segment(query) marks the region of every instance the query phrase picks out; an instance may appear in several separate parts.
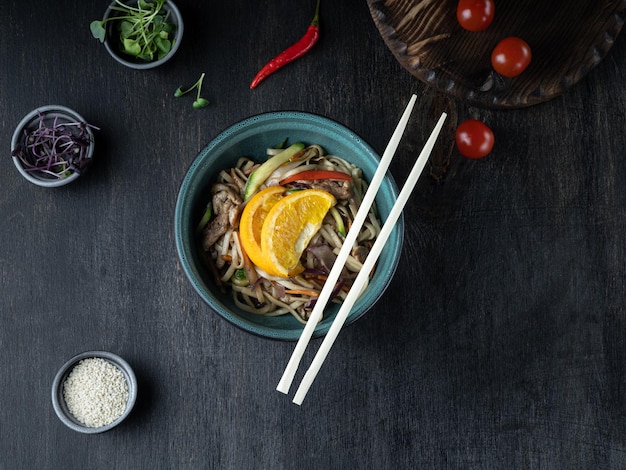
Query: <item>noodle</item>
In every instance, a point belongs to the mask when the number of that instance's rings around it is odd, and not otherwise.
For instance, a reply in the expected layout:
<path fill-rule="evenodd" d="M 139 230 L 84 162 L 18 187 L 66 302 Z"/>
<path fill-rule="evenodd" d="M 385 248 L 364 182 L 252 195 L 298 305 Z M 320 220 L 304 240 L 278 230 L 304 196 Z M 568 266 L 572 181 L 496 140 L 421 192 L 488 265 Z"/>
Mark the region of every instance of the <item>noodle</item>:
<path fill-rule="evenodd" d="M 277 185 L 286 178 L 306 170 L 322 170 L 339 171 L 351 176 L 350 181 L 319 180 L 307 181 L 297 180 L 285 185 L 286 190 L 298 190 L 310 188 L 322 189 L 334 195 L 337 202 L 324 219 L 321 227 L 302 254 L 301 262 L 305 270 L 298 275 L 288 279 L 271 276 L 248 260 L 241 244 L 238 229 L 239 217 L 244 206 L 244 190 L 249 176 L 259 165 L 247 157 L 240 157 L 235 166 L 221 171 L 211 189 L 213 217 L 202 230 L 203 258 L 213 265 L 217 284 L 230 291 L 235 304 L 244 311 L 265 316 L 291 315 L 302 323 L 306 323 L 333 263 L 342 246 L 346 231 L 350 228 L 368 185 L 360 169 L 337 155 L 325 155 L 324 149 L 318 145 L 311 145 L 304 150 L 304 155 L 296 161 L 284 164 L 272 173 L 260 188 Z M 374 203 L 359 234 L 333 294 L 333 302 L 341 302 L 344 298 L 381 229 L 381 225 Z M 267 149 L 267 154 L 271 156 L 281 152 L 276 149 Z M 338 218 L 344 226 L 338 226 Z"/>

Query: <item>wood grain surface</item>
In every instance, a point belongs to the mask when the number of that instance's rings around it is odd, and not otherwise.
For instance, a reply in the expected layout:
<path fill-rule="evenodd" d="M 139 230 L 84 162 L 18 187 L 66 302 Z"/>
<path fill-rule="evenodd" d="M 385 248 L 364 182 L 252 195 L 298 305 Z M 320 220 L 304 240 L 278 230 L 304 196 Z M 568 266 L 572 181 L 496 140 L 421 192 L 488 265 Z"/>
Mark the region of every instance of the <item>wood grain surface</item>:
<path fill-rule="evenodd" d="M 248 83 L 266 61 L 300 37 L 312 18 L 315 2 L 177 1 L 185 20 L 185 36 L 175 59 L 152 71 L 133 71 L 116 64 L 89 32 L 89 22 L 102 16 L 108 2 L 40 1 L 3 4 L 0 49 L 0 138 L 6 153 L 0 178 L 0 469 L 319 469 L 449 469 L 617 469 L 626 467 L 626 190 L 626 41 L 620 35 L 598 66 L 560 96 L 533 107 L 503 110 L 475 107 L 425 84 L 406 71 L 386 46 L 364 1 L 321 2 L 321 39 L 312 51 L 251 90 Z M 267 111 L 300 110 L 323 115 L 348 125 L 381 154 L 412 92 L 418 95 L 417 105 L 390 171 L 401 186 L 441 110 L 449 110 L 452 119 L 406 210 L 404 255 L 392 284 L 373 310 L 342 332 L 301 408 L 275 389 L 294 344 L 258 339 L 231 326 L 204 305 L 182 273 L 173 238 L 173 214 L 180 182 L 197 153 L 224 128 L 248 116 Z M 53 412 L 50 394 L 54 374 L 69 357 L 94 348 L 114 352 L 132 364 L 140 384 L 137 404 L 129 419 L 112 431 L 91 437 L 64 428 Z M 90 173 L 69 186 L 52 190 L 37 188 L 20 177 L 9 158 L 11 133 L 21 118 L 33 108 L 50 102 L 70 106 L 98 127 L 96 159 Z M 481 161 L 461 158 L 451 142 L 455 124 L 469 117 L 481 119 L 495 131 L 495 150 Z M 204 94 L 212 103 L 200 111 L 173 94 L 178 86 L 193 84 L 205 71 Z M 303 358 L 309 362 L 319 342 Z"/>
<path fill-rule="evenodd" d="M 403 67 L 419 79 L 443 92 L 451 94 L 473 105 L 497 108 L 518 108 L 537 104 L 559 95 L 583 78 L 610 50 L 621 30 L 626 12 L 626 0 L 570 0 L 539 2 L 532 0 L 499 0 L 495 4 L 493 21 L 485 31 L 473 32 L 463 30 L 456 17 L 457 0 L 367 0 L 374 21 L 386 43 Z M 504 77 L 494 72 L 490 60 L 493 49 L 503 39 L 510 36 L 519 37 L 528 43 L 532 51 L 532 62 L 524 73 L 512 79 Z"/>

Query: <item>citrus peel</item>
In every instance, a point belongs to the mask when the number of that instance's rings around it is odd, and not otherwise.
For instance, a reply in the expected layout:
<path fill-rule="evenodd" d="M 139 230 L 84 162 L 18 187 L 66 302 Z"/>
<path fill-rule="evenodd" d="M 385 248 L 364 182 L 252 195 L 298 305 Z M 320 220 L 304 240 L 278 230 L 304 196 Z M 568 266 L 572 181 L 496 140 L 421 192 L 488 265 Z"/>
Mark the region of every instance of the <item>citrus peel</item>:
<path fill-rule="evenodd" d="M 285 188 L 278 186 L 271 186 L 260 191 L 251 198 L 246 205 L 241 215 L 239 227 L 240 233 L 240 240 L 246 253 L 251 261 L 260 268 L 267 272 L 269 262 L 262 252 L 261 247 L 261 234 L 263 223 L 269 211 L 284 195 Z"/>
<path fill-rule="evenodd" d="M 289 194 L 278 201 L 270 210 L 263 223 L 261 234 L 261 250 L 269 263 L 269 274 L 281 277 L 291 277 L 298 274 L 304 270 L 300 262 L 300 258 L 310 241 L 320 228 L 324 218 L 330 209 L 336 202 L 334 196 L 326 191 L 314 189 L 307 189 Z"/>
<path fill-rule="evenodd" d="M 242 213 L 240 221 L 240 237 L 243 248 L 252 262 L 269 275 L 286 278 L 297 275 L 304 269 L 300 262 L 300 258 L 310 241 L 320 228 L 327 213 L 336 202 L 334 196 L 324 190 L 310 189 L 302 190 L 285 195 L 285 188 L 281 186 L 271 186 L 255 194 L 247 203 Z"/>

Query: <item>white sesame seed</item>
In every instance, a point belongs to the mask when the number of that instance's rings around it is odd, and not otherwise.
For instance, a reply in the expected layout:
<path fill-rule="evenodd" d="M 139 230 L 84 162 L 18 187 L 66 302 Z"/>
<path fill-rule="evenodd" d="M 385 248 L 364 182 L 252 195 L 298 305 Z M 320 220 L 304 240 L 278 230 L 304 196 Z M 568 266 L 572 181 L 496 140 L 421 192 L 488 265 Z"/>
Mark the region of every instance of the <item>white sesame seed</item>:
<path fill-rule="evenodd" d="M 80 361 L 73 369 L 65 381 L 63 393 L 65 401 L 69 410 L 74 417 L 86 426 L 93 428 L 105 426 L 113 422 L 124 413 L 129 396 L 128 387 L 125 377 L 119 368 L 102 358 L 88 358 Z"/>

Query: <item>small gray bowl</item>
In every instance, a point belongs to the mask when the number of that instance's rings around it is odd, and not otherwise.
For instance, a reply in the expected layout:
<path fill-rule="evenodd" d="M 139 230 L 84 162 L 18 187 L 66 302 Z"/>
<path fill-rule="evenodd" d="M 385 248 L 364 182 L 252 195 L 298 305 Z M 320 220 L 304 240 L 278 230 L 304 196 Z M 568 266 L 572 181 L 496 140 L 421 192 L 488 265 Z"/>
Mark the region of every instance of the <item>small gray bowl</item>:
<path fill-rule="evenodd" d="M 54 411 L 62 422 L 71 429 L 80 433 L 91 434 L 101 433 L 109 430 L 120 424 L 130 413 L 136 401 L 137 393 L 137 381 L 134 372 L 128 363 L 123 359 L 117 355 L 109 352 L 101 351 L 89 351 L 77 355 L 66 362 L 57 373 L 54 379 L 52 387 L 52 400 Z M 75 418 L 69 410 L 65 400 L 63 391 L 66 379 L 74 368 L 82 359 L 100 358 L 105 360 L 119 369 L 124 376 L 128 389 L 128 398 L 125 410 L 116 420 L 104 426 L 98 427 L 88 427 Z"/>
<path fill-rule="evenodd" d="M 105 48 L 114 59 L 119 63 L 132 69 L 141 70 L 151 69 L 159 66 L 171 59 L 179 48 L 183 35 L 184 29 L 184 25 L 182 16 L 177 6 L 170 0 L 166 0 L 161 10 L 168 13 L 167 21 L 173 25 L 175 29 L 172 41 L 172 48 L 166 56 L 160 59 L 152 61 L 147 61 L 135 58 L 122 52 L 119 46 L 120 41 L 119 34 L 116 27 L 117 21 L 110 20 L 106 25 L 106 34 L 104 42 Z M 111 7 L 117 5 L 114 0 L 107 9 L 103 17 L 103 21 L 119 13 L 111 9 Z M 135 0 L 128 0 L 126 3 L 130 6 L 137 3 Z"/>
<path fill-rule="evenodd" d="M 66 123 L 79 122 L 87 124 L 86 120 L 77 112 L 67 107 L 60 105 L 46 105 L 38 108 L 27 114 L 18 124 L 13 134 L 11 142 L 11 153 L 19 146 L 25 143 L 27 132 L 38 128 L 42 116 L 45 125 L 52 125 L 55 119 L 60 123 Z M 14 164 L 22 176 L 30 182 L 38 186 L 45 187 L 59 187 L 70 183 L 78 178 L 82 174 L 78 172 L 73 172 L 68 176 L 61 178 L 50 176 L 40 172 L 27 171 L 18 157 L 14 156 L 12 158 Z M 92 160 L 95 146 L 94 141 L 94 136 L 90 126 L 87 125 L 85 130 L 90 142 L 85 158 L 87 162 L 83 171 L 88 167 Z"/>

